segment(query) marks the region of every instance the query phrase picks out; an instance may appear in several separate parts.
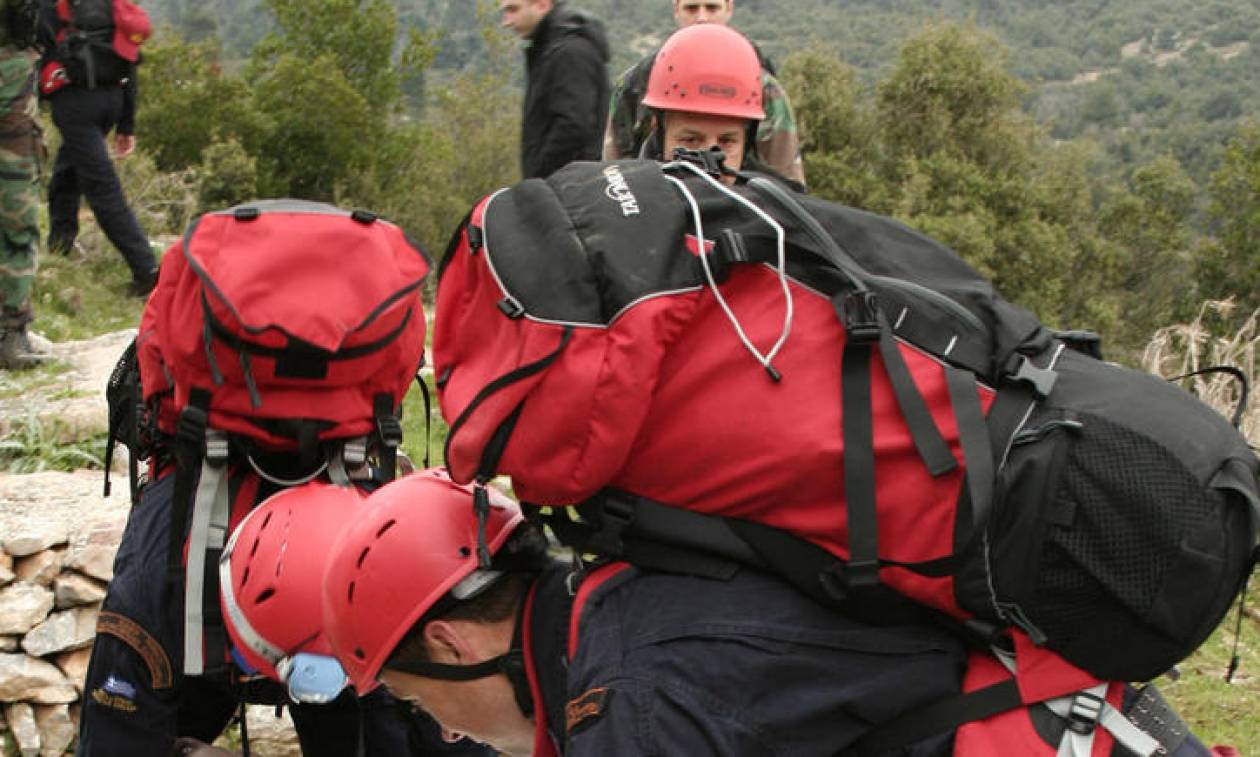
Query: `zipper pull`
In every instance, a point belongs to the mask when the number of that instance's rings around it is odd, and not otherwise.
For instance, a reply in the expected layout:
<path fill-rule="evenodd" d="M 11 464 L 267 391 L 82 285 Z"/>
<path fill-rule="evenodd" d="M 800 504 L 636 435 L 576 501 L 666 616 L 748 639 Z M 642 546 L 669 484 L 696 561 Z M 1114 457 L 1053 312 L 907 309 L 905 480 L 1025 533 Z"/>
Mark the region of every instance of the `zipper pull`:
<path fill-rule="evenodd" d="M 1037 427 L 1022 430 L 1012 438 L 1011 445 L 1016 446 L 1038 442 L 1057 430 L 1064 429 L 1078 432 L 1084 428 L 1084 424 L 1074 420 L 1055 420 Z"/>

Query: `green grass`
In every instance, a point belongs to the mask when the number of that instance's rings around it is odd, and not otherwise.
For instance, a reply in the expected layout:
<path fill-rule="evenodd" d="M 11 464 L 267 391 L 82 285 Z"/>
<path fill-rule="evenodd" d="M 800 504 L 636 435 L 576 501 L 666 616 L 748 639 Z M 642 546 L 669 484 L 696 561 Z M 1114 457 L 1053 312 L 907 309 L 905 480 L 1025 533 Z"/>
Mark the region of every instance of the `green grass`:
<path fill-rule="evenodd" d="M 16 371 L 0 371 L 0 400 L 9 400 L 41 392 L 48 392 L 51 387 L 59 386 L 62 382 L 60 377 L 71 368 L 66 362 L 53 360 L 28 370 Z"/>
<path fill-rule="evenodd" d="M 22 474 L 46 471 L 71 471 L 83 469 L 103 469 L 106 440 L 104 434 L 87 439 L 65 442 L 59 440 L 65 437 L 59 421 L 42 421 L 32 413 L 24 417 L 9 422 L 7 433 L 0 440 L 0 472 Z"/>
<path fill-rule="evenodd" d="M 1233 651 L 1237 618 L 1237 607 L 1230 613 L 1210 639 L 1193 655 L 1179 666 L 1182 674 L 1179 681 L 1162 680 L 1157 684 L 1192 729 L 1207 745 L 1224 744 L 1235 746 L 1243 755 L 1260 755 L 1260 615 L 1255 612 L 1260 609 L 1260 579 L 1256 579 L 1248 594 L 1247 603 L 1250 614 L 1243 619 L 1242 632 L 1238 646 L 1241 664 L 1230 685 L 1224 679 Z"/>
<path fill-rule="evenodd" d="M 78 340 L 137 326 L 144 301 L 127 295 L 126 289 L 131 279 L 127 268 L 120 255 L 96 234 L 83 237 L 86 255 L 74 252 L 66 256 L 45 254 L 40 257 L 33 298 L 35 313 L 34 330 L 55 341 Z"/>

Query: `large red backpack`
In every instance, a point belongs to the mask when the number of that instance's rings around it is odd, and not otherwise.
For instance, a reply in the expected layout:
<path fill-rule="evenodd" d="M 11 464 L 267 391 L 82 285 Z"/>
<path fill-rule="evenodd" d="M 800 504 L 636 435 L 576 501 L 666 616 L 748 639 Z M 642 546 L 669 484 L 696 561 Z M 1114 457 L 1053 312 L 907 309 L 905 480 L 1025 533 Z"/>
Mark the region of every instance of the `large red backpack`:
<path fill-rule="evenodd" d="M 218 658 L 223 639 L 218 606 L 217 564 L 240 487 L 234 478 L 264 479 L 271 488 L 295 485 L 319 477 L 348 486 L 352 472 L 374 462 L 380 479 L 392 479 L 401 435 L 400 413 L 403 398 L 421 366 L 426 333 L 420 288 L 431 266 L 425 252 L 398 227 L 365 211 L 347 212 L 325 204 L 291 200 L 256 202 L 201 216 L 163 257 L 157 285 L 146 304 L 136 342 L 123 357 L 110 383 L 111 433 L 132 448 L 132 459 L 151 454 L 156 468 L 175 467 L 175 482 L 168 570 L 172 581 L 185 580 L 185 673 L 198 674 Z M 187 535 L 187 566 L 182 565 Z"/>
<path fill-rule="evenodd" d="M 546 180 L 529 180 L 481 201 L 456 235 L 440 272 L 433 344 L 439 400 L 451 427 L 445 457 L 456 480 L 483 482 L 505 473 L 523 500 L 542 507 L 555 533 L 577 549 L 650 567 L 720 575 L 732 563 L 757 565 L 778 573 L 812 596 L 872 622 L 902 619 L 927 607 L 989 640 L 1017 633 L 1095 682 L 1149 680 L 1195 650 L 1225 614 L 1256 559 L 1260 498 L 1257 458 L 1226 420 L 1173 384 L 1098 360 L 1096 337 L 1054 331 L 1005 301 L 952 251 L 889 219 L 791 194 L 762 177 L 726 189 L 693 163 L 574 164 Z"/>

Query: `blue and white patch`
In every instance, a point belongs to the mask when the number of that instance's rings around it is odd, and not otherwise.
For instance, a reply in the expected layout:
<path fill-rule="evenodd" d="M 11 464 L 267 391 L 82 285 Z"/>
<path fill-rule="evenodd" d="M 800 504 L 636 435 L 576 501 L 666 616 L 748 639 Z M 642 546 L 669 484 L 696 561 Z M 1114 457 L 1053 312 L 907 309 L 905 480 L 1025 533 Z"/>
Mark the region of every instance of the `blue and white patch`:
<path fill-rule="evenodd" d="M 136 687 L 130 683 L 113 675 L 109 675 L 101 687 L 107 693 L 134 700 L 136 695 Z"/>

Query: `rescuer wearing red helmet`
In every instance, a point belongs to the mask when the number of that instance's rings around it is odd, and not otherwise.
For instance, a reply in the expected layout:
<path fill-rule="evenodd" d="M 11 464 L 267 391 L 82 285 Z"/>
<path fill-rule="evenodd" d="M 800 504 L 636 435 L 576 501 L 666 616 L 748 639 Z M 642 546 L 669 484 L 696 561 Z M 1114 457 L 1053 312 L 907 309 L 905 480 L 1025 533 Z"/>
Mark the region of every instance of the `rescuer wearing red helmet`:
<path fill-rule="evenodd" d="M 749 142 L 748 153 L 756 153 L 759 162 L 792 184 L 803 189 L 806 181 L 795 118 L 786 92 L 775 76 L 774 65 L 753 46 L 758 58 L 758 86 L 765 114 L 758 119 L 758 127 Z M 644 100 L 650 79 L 655 70 L 657 54 L 653 52 L 624 72 L 615 82 L 604 140 L 603 159 L 610 160 L 643 157 L 655 157 L 650 138 L 656 126 L 652 112 Z M 673 14 L 679 30 L 697 25 L 728 26 L 734 11 L 734 0 L 672 0 Z M 722 65 L 724 51 L 716 47 L 709 56 Z"/>
<path fill-rule="evenodd" d="M 291 703 L 302 705 L 325 705 L 342 697 L 353 698 L 347 688 L 349 680 L 323 631 L 322 573 L 330 551 L 339 536 L 362 513 L 363 490 L 314 482 L 278 492 L 250 512 L 233 531 L 219 562 L 221 607 L 236 666 L 252 679 L 265 678 L 283 685 Z M 487 757 L 492 753 L 471 741 L 458 746 L 444 743 L 429 717 L 409 717 L 411 752 L 416 755 L 459 754 L 468 757 Z M 176 753 L 193 757 L 220 757 L 232 754 L 188 738 L 177 742 Z M 330 745 L 315 743 L 298 730 L 304 754 L 327 754 Z M 367 737 L 362 745 L 371 754 L 398 748 L 397 744 Z M 295 721 L 307 716 L 294 708 Z"/>
<path fill-rule="evenodd" d="M 656 114 L 654 135 L 649 140 L 649 151 L 661 159 L 670 160 L 677 149 L 706 151 L 716 146 L 724 153 L 726 167 L 734 172 L 746 167 L 765 172 L 766 168 L 756 163 L 750 152 L 760 123 L 765 117 L 760 61 L 754 46 L 740 33 L 719 24 L 698 24 L 681 29 L 671 36 L 658 53 L 641 103 Z"/>
<path fill-rule="evenodd" d="M 734 567 L 710 578 L 654 572 L 619 563 L 583 567 L 548 556 L 547 540 L 510 499 L 490 489 L 456 485 L 444 473 L 432 471 L 404 478 L 374 492 L 333 549 L 324 576 L 324 630 L 352 685 L 363 695 L 382 683 L 395 695 L 433 714 L 449 740 L 463 735 L 490 744 L 503 754 L 535 757 L 657 754 L 735 757 L 772 754 L 832 754 L 842 751 L 875 723 L 956 692 L 963 655 L 959 642 L 926 626 L 869 628 L 836 614 L 765 573 Z M 950 738 L 936 738 L 902 753 L 910 755 L 948 754 Z"/>

